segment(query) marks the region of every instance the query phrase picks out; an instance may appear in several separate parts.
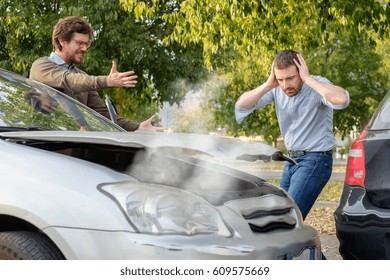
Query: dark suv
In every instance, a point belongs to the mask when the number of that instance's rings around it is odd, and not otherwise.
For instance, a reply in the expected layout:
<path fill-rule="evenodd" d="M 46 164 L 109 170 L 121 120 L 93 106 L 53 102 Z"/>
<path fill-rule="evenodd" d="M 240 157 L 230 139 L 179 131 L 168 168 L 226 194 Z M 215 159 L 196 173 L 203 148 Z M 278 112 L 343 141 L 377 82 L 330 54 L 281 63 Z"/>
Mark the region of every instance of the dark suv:
<path fill-rule="evenodd" d="M 351 144 L 347 166 L 344 187 L 339 207 L 335 210 L 336 232 L 337 236 L 340 242 L 340 254 L 345 259 L 390 259 L 390 91 L 382 101 L 369 123 L 356 140 Z"/>

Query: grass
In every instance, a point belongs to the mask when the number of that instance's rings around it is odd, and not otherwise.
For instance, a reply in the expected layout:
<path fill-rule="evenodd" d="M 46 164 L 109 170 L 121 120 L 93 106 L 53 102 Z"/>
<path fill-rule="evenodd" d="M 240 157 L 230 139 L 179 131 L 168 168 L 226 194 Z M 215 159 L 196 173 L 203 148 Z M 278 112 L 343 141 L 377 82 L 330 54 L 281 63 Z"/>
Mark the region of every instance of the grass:
<path fill-rule="evenodd" d="M 317 200 L 319 201 L 339 202 L 341 195 L 343 187 L 343 181 L 337 181 L 330 179 L 326 185 Z M 258 162 L 255 168 L 258 168 L 264 171 L 267 170 L 281 172 L 283 171 L 284 162 L 279 162 L 273 161 L 275 162 L 266 163 Z M 333 173 L 341 173 L 345 172 L 345 166 L 341 166 L 333 165 Z M 266 180 L 278 186 L 280 185 L 280 180 L 276 179 L 268 179 Z"/>
<path fill-rule="evenodd" d="M 339 200 L 341 196 L 342 191 L 344 182 L 342 181 L 334 181 L 330 180 L 324 188 L 317 200 L 318 201 L 322 201 L 339 202 Z"/>
<path fill-rule="evenodd" d="M 338 203 L 341 196 L 343 185 L 343 181 L 337 181 L 329 180 L 320 195 L 317 199 L 317 201 L 335 202 Z M 276 179 L 268 179 L 269 182 L 278 186 L 279 186 L 280 182 L 280 180 Z"/>

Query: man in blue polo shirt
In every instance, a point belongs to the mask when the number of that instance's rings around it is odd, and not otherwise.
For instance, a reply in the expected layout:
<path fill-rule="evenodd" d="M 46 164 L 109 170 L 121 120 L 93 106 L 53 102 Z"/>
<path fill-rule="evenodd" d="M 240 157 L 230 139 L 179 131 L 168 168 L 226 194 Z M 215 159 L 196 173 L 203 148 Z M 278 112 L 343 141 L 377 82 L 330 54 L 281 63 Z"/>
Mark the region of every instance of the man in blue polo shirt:
<path fill-rule="evenodd" d="M 267 81 L 255 89 L 243 93 L 237 101 L 235 107 L 236 120 L 240 123 L 253 111 L 274 102 L 280 129 L 290 156 L 299 164 L 297 165 L 287 162 L 284 168 L 280 186 L 287 191 L 296 202 L 302 213 L 304 220 L 314 203 L 331 176 L 333 163 L 332 152 L 334 145 L 333 122 L 333 109 L 345 109 L 349 104 L 349 93 L 341 87 L 334 85 L 324 77 L 310 75 L 305 61 L 300 54 L 291 50 L 284 50 L 278 53 L 272 65 L 271 73 Z"/>

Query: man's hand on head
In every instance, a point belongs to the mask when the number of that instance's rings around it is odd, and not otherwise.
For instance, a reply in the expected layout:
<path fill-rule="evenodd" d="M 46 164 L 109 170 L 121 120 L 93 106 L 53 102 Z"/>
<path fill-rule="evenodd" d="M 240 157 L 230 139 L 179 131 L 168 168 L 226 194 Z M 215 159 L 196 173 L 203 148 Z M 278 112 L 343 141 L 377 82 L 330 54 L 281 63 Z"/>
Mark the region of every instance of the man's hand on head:
<path fill-rule="evenodd" d="M 133 87 L 137 84 L 137 80 L 138 76 L 134 74 L 134 71 L 120 72 L 118 72 L 116 66 L 116 62 L 112 60 L 112 67 L 110 73 L 107 77 L 107 83 L 108 87 Z"/>
<path fill-rule="evenodd" d="M 302 81 L 304 81 L 305 82 L 308 77 L 309 79 L 310 75 L 309 70 L 304 59 L 303 58 L 300 54 L 297 55 L 298 61 L 295 59 L 294 58 L 294 62 L 298 69 L 300 77 L 301 77 Z"/>
<path fill-rule="evenodd" d="M 266 85 L 268 89 L 272 89 L 278 86 L 278 82 L 275 75 L 275 62 L 273 62 L 271 68 L 271 72 L 269 77 L 265 84 L 266 84 Z"/>

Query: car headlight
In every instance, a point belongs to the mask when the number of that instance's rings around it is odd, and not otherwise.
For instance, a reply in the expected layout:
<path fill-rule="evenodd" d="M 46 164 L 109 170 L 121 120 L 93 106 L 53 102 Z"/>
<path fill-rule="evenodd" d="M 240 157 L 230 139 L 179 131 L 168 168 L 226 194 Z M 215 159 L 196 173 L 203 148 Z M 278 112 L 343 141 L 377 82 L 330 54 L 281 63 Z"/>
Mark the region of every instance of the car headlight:
<path fill-rule="evenodd" d="M 136 182 L 126 182 L 104 185 L 99 188 L 117 201 L 127 216 L 133 226 L 141 233 L 162 234 L 183 234 L 188 235 L 213 233 L 223 236 L 230 236 L 231 233 L 223 221 L 219 211 L 209 203 L 201 198 L 187 191 L 167 186 L 152 184 L 148 184 L 135 181 Z"/>

